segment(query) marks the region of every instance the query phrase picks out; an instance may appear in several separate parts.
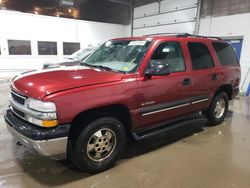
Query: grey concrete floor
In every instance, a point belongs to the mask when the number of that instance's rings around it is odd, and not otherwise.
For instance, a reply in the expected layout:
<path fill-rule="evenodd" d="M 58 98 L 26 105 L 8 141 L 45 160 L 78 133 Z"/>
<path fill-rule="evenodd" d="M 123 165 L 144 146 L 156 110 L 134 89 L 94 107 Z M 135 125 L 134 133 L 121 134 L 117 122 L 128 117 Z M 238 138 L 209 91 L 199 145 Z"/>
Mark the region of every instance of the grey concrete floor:
<path fill-rule="evenodd" d="M 218 126 L 212 127 L 206 127 L 203 125 L 192 125 L 177 129 L 153 138 L 138 142 L 130 141 L 127 144 L 126 149 L 122 157 L 114 168 L 96 175 L 92 175 L 80 172 L 72 168 L 71 164 L 65 160 L 61 161 L 56 161 L 40 157 L 29 153 L 26 148 L 16 145 L 12 138 L 6 130 L 2 114 L 3 105 L 7 101 L 8 93 L 8 84 L 0 84 L 0 187 L 60 187 L 101 188 L 144 187 L 157 188 L 162 187 L 166 188 L 171 187 L 190 188 L 226 188 L 230 187 L 243 188 L 250 188 L 250 99 L 245 97 L 235 99 L 230 104 L 230 110 L 224 122 Z"/>

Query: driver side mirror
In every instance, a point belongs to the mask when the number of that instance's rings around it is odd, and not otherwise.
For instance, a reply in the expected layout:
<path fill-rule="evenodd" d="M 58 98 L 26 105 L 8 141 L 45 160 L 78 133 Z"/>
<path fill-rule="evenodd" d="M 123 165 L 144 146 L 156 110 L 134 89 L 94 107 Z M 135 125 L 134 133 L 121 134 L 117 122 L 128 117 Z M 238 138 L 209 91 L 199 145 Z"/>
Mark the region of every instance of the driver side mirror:
<path fill-rule="evenodd" d="M 150 61 L 149 66 L 145 73 L 145 75 L 152 76 L 152 75 L 157 76 L 162 76 L 170 74 L 171 71 L 169 66 L 164 61 L 164 63 L 160 61 Z"/>

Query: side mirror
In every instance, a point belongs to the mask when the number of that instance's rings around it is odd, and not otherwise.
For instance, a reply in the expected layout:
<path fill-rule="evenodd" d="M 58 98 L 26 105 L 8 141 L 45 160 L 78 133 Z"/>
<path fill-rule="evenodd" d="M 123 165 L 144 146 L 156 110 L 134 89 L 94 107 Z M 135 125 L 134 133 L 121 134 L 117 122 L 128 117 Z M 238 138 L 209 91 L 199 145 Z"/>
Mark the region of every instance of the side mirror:
<path fill-rule="evenodd" d="M 160 61 L 150 61 L 149 66 L 145 73 L 145 75 L 153 76 L 152 75 L 158 76 L 162 76 L 170 74 L 171 71 L 169 66 L 167 66 L 169 65 Z"/>

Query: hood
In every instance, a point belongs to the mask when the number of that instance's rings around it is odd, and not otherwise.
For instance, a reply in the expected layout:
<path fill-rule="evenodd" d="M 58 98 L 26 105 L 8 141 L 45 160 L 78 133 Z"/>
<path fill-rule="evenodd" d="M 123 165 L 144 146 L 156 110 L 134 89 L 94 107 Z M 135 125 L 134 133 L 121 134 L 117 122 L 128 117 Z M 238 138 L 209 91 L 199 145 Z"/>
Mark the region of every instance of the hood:
<path fill-rule="evenodd" d="M 15 78 L 12 82 L 11 87 L 18 92 L 34 98 L 41 99 L 45 96 L 56 92 L 74 88 L 92 85 L 105 83 L 118 81 L 123 78 L 123 74 L 112 72 L 104 71 L 99 69 L 95 69 L 82 66 L 75 66 L 71 67 L 66 67 L 62 69 L 52 69 L 39 71 L 29 72 L 21 75 Z"/>

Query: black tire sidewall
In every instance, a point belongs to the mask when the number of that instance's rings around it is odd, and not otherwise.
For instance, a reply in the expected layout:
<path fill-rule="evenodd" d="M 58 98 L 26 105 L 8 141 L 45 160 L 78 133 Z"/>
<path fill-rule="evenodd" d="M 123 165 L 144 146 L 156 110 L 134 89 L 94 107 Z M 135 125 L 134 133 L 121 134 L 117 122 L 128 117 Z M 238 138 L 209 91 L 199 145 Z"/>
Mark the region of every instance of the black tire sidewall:
<path fill-rule="evenodd" d="M 85 171 L 92 173 L 97 173 L 103 171 L 112 167 L 121 154 L 124 148 L 125 140 L 125 131 L 123 126 L 120 121 L 114 118 L 110 117 L 103 117 L 95 120 L 91 122 L 85 127 L 84 127 L 76 140 L 74 149 L 73 154 L 73 161 L 74 163 L 80 170 Z M 96 132 L 103 128 L 107 128 L 111 129 L 114 133 L 116 137 L 116 145 L 114 149 L 114 150 L 109 157 L 99 162 L 94 161 L 89 158 L 86 151 L 88 142 L 91 136 Z"/>

